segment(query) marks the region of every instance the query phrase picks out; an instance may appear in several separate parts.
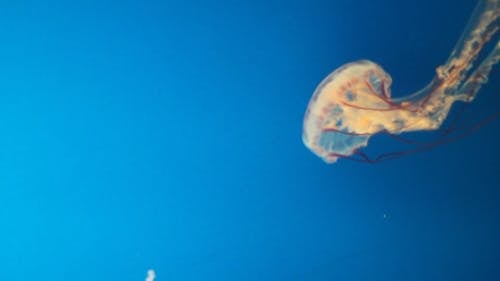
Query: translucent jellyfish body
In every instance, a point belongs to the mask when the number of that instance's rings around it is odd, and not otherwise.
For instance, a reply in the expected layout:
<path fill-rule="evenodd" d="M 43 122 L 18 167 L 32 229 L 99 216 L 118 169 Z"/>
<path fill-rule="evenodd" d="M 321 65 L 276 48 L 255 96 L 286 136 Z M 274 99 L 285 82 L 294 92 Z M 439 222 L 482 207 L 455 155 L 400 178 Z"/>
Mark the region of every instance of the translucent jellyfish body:
<path fill-rule="evenodd" d="M 313 94 L 306 111 L 303 126 L 303 142 L 311 151 L 328 163 L 333 163 L 340 157 L 349 157 L 368 144 L 370 137 L 381 132 L 392 134 L 421 130 L 433 130 L 439 128 L 448 115 L 451 107 L 455 101 L 471 102 L 476 96 L 481 86 L 486 83 L 492 68 L 500 59 L 500 42 L 495 42 L 489 54 L 480 62 L 475 61 L 482 49 L 498 31 L 500 11 L 499 5 L 500 0 L 485 0 L 479 2 L 462 36 L 453 50 L 446 64 L 438 67 L 434 78 L 426 87 L 404 98 L 392 99 L 390 89 L 392 78 L 376 63 L 366 60 L 349 63 L 340 67 L 326 77 L 318 86 Z"/>

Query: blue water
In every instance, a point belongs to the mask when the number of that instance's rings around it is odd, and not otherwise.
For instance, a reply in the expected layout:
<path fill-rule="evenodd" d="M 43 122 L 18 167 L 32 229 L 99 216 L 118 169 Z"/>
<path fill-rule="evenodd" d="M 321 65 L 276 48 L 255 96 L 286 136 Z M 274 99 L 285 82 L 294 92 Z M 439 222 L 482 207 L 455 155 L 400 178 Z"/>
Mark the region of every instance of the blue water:
<path fill-rule="evenodd" d="M 129 281 L 144 280 L 147 269 L 155 269 L 158 281 L 209 280 L 290 280 L 500 280 L 500 158 L 498 118 L 465 138 L 429 151 L 374 165 L 341 160 L 329 166 L 305 148 L 301 139 L 303 113 L 314 88 L 327 74 L 344 63 L 365 58 L 379 63 L 394 78 L 393 95 L 402 96 L 423 87 L 434 75 L 434 68 L 445 61 L 461 32 L 474 6 L 474 1 L 443 0 L 401 1 L 293 1 L 230 1 L 1 1 L 0 15 L 0 281 L 49 280 L 96 280 Z M 498 111 L 500 73 L 495 69 L 490 81 L 464 115 L 464 123 Z M 400 146 L 393 140 L 374 138 L 370 143 L 370 153 L 378 154 L 392 151 Z"/>

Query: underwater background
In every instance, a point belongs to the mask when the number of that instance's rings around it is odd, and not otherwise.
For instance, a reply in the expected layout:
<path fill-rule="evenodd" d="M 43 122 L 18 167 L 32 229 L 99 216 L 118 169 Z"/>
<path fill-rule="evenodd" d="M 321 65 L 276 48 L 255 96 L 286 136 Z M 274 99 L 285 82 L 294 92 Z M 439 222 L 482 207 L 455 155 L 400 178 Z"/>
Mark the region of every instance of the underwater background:
<path fill-rule="evenodd" d="M 436 67 L 446 61 L 475 6 L 475 1 L 442 0 L 400 1 L 297 1 L 293 0 L 219 1 L 1 1 L 0 12 L 0 281 L 69 280 L 145 280 L 147 269 L 155 269 L 157 281 L 206 280 L 316 280 L 500 280 L 500 158 L 498 118 L 464 138 L 428 151 L 376 164 L 358 163 L 343 159 L 329 166 L 305 148 L 301 140 L 302 122 L 307 103 L 319 81 L 340 65 L 360 59 L 370 59 L 380 64 L 393 78 L 392 96 L 405 96 L 423 87 L 434 77 Z M 464 127 L 499 111 L 500 74 L 497 66 L 474 102 L 459 117 Z M 402 144 L 389 138 L 373 137 L 366 152 L 374 156 L 400 149 Z M 407 135 L 413 138 L 428 138 L 428 132 Z"/>

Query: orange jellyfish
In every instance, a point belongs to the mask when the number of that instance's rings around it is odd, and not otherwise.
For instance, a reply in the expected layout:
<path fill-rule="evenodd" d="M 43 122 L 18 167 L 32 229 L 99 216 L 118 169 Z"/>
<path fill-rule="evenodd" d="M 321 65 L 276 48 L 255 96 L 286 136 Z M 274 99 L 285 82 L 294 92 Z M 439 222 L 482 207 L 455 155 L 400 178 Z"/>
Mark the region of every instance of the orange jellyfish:
<path fill-rule="evenodd" d="M 373 160 L 359 150 L 367 145 L 370 137 L 378 133 L 387 133 L 397 138 L 400 133 L 413 131 L 438 129 L 446 118 L 454 101 L 469 102 L 473 101 L 482 85 L 486 83 L 492 68 L 500 59 L 500 41 L 495 42 L 489 54 L 477 64 L 476 60 L 483 48 L 499 30 L 500 0 L 480 0 L 467 26 L 446 63 L 437 68 L 435 77 L 426 87 L 404 98 L 392 99 L 390 89 L 392 79 L 380 66 L 373 62 L 366 60 L 357 61 L 343 65 L 331 73 L 318 85 L 307 107 L 303 125 L 303 141 L 306 147 L 327 163 L 333 163 L 340 157 L 369 162 L 376 162 L 405 154 L 405 152 L 383 154 Z M 447 140 L 442 140 L 422 147 L 427 148 Z"/>

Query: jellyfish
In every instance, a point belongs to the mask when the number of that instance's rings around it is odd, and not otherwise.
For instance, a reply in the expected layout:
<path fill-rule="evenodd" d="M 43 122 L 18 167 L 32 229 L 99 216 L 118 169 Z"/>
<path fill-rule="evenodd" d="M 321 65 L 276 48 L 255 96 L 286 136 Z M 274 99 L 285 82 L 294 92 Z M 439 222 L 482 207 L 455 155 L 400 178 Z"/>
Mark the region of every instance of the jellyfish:
<path fill-rule="evenodd" d="M 469 103 L 473 101 L 482 85 L 486 83 L 492 68 L 500 59 L 500 41 L 495 42 L 487 56 L 478 62 L 478 57 L 482 49 L 496 34 L 500 27 L 500 0 L 481 0 L 476 7 L 464 31 L 445 64 L 437 67 L 435 76 L 427 86 L 412 94 L 402 98 L 391 98 L 390 88 L 392 81 L 391 76 L 385 72 L 381 66 L 369 60 L 361 60 L 345 64 L 328 75 L 317 87 L 310 100 L 304 117 L 302 138 L 306 147 L 327 163 L 333 163 L 339 158 L 350 158 L 354 155 L 360 155 L 366 162 L 374 162 L 400 154 L 388 154 L 376 159 L 370 159 L 361 150 L 374 134 L 385 133 L 395 136 L 405 132 L 438 129 L 446 118 L 453 104 L 457 101 Z"/>

